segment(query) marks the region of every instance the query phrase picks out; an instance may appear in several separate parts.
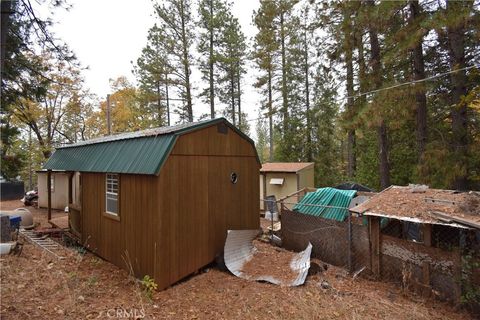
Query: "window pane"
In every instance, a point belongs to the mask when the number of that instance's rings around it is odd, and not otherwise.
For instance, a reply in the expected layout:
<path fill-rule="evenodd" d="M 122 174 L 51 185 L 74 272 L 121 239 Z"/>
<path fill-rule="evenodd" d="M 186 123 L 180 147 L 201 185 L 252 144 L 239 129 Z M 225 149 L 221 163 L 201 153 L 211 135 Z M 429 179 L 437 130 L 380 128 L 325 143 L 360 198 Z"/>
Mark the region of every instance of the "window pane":
<path fill-rule="evenodd" d="M 107 174 L 106 177 L 106 211 L 110 213 L 118 214 L 118 174 Z"/>
<path fill-rule="evenodd" d="M 115 195 L 107 194 L 107 200 L 106 204 L 107 206 L 106 211 L 108 212 L 117 214 L 118 212 L 118 205 L 117 196 Z"/>
<path fill-rule="evenodd" d="M 107 178 L 106 182 L 107 192 L 118 193 L 118 175 L 114 174 L 107 174 Z"/>

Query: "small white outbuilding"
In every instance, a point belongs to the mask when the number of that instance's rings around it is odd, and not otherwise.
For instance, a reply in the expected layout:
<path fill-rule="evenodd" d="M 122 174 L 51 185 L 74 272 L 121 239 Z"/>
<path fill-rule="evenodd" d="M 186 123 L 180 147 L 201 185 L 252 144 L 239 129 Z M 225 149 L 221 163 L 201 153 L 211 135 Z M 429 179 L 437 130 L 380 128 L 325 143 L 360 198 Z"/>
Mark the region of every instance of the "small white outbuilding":
<path fill-rule="evenodd" d="M 62 171 L 51 171 L 51 205 L 52 209 L 64 210 L 68 205 L 69 200 L 68 195 L 69 173 Z M 47 170 L 41 170 L 37 172 L 38 201 L 38 206 L 42 208 L 48 208 Z M 75 192 L 80 189 L 80 179 L 78 173 L 73 176 L 72 183 L 72 195 L 75 200 L 80 196 L 79 192 Z"/>
<path fill-rule="evenodd" d="M 262 199 L 265 199 L 267 196 L 274 195 L 278 200 L 306 187 L 313 188 L 314 186 L 314 162 L 299 162 L 297 163 L 264 163 L 260 171 L 260 194 Z M 261 210 L 264 210 L 264 204 L 261 200 Z"/>

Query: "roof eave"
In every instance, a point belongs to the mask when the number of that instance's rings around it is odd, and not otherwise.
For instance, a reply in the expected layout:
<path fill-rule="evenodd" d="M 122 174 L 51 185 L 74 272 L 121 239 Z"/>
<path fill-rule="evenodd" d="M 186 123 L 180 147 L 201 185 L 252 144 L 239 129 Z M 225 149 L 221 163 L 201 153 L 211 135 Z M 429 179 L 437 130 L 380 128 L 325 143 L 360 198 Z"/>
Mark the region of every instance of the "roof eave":
<path fill-rule="evenodd" d="M 350 208 L 350 211 L 357 213 L 364 216 L 370 216 L 386 218 L 392 219 L 409 222 L 424 224 L 432 224 L 449 226 L 467 229 L 471 229 L 469 227 L 454 222 L 450 223 L 444 222 L 437 220 L 426 219 L 417 217 L 413 217 L 399 216 L 391 214 L 385 213 L 380 213 L 369 211 L 368 211 L 361 213 L 353 211 Z"/>

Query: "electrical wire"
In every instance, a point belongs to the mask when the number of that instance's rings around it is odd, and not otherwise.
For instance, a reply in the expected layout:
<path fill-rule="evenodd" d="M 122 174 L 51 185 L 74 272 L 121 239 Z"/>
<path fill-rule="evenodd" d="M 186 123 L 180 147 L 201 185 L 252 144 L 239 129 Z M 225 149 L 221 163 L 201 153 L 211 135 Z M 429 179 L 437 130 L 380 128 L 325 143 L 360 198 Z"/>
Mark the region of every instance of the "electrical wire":
<path fill-rule="evenodd" d="M 411 81 L 398 84 L 387 87 L 374 90 L 366 92 L 351 96 L 347 96 L 339 99 L 339 101 L 343 101 L 349 99 L 353 99 L 357 98 L 374 93 L 393 89 L 407 85 L 415 84 L 425 82 L 434 79 L 461 71 L 465 71 L 471 69 L 480 67 L 479 65 L 470 66 L 458 69 L 452 70 L 439 74 L 433 76 Z M 242 121 L 255 121 L 268 118 L 268 114 L 263 117 L 256 118 L 250 119 L 245 119 Z M 273 112 L 272 115 L 276 113 L 277 112 Z"/>

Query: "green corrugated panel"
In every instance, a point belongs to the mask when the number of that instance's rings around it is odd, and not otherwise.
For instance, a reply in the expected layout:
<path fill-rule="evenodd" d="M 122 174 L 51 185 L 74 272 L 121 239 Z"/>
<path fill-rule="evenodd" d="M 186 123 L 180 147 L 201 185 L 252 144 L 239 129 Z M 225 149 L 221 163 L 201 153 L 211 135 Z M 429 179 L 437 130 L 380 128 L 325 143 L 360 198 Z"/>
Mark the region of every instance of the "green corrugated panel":
<path fill-rule="evenodd" d="M 339 221 L 344 221 L 348 214 L 348 207 L 352 199 L 356 194 L 356 190 L 342 190 L 328 187 L 326 188 L 321 188 L 313 192 L 307 193 L 298 204 L 296 204 L 292 209 L 301 213 Z M 324 206 L 331 206 L 337 208 L 330 208 Z M 317 206 L 308 206 L 310 205 L 319 205 Z"/>
<path fill-rule="evenodd" d="M 99 143 L 65 147 L 57 149 L 44 166 L 44 169 L 49 169 L 70 171 L 128 173 L 135 174 L 158 174 L 162 166 L 174 144 L 176 139 L 176 135 L 175 134 L 164 135 L 141 137 L 133 139 L 118 140 Z"/>

